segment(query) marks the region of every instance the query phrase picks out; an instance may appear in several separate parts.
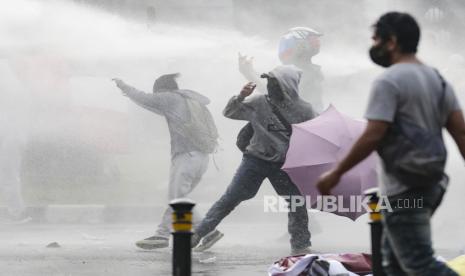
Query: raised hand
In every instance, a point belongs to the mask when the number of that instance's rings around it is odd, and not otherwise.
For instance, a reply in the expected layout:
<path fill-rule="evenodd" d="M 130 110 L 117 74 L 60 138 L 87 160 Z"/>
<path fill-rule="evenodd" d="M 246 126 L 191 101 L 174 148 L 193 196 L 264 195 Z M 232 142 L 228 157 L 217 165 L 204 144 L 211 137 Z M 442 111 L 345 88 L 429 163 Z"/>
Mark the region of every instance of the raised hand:
<path fill-rule="evenodd" d="M 120 79 L 118 78 L 113 78 L 112 81 L 114 81 L 117 86 L 119 87 L 125 83 Z"/>
<path fill-rule="evenodd" d="M 245 98 L 251 95 L 256 87 L 256 84 L 252 82 L 249 82 L 243 87 L 240 93 L 240 97 L 243 98 Z"/>
<path fill-rule="evenodd" d="M 242 55 L 239 51 L 238 56 L 238 64 L 240 73 L 244 75 L 251 74 L 249 73 L 253 72 L 253 57 L 249 57 L 245 55 Z"/>
<path fill-rule="evenodd" d="M 341 178 L 341 175 L 334 170 L 332 170 L 321 175 L 317 183 L 316 184 L 317 188 L 322 195 L 329 195 L 331 194 L 331 190 L 338 184 Z"/>

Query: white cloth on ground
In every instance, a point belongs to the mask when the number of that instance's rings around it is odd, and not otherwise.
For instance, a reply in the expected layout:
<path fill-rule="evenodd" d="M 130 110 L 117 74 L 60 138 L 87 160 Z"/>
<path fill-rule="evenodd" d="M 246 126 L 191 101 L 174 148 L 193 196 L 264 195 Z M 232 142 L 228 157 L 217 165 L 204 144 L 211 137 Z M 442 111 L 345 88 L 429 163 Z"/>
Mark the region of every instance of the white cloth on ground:
<path fill-rule="evenodd" d="M 347 270 L 340 262 L 333 260 L 328 260 L 320 255 L 314 254 L 308 254 L 299 260 L 288 269 L 284 270 L 276 263 L 269 267 L 268 272 L 268 276 L 299 276 L 315 259 L 316 256 L 318 259 L 327 261 L 330 265 L 329 268 L 329 272 L 328 272 L 330 276 L 356 276 L 358 275 Z M 312 274 L 308 276 L 313 276 Z"/>

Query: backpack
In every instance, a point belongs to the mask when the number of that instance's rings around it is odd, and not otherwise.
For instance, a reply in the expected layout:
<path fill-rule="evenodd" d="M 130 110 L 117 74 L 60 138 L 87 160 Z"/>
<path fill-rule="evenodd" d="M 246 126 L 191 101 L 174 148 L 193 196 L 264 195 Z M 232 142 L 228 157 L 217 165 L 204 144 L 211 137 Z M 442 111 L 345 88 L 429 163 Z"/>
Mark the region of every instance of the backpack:
<path fill-rule="evenodd" d="M 378 151 L 381 158 L 383 159 L 386 172 L 393 174 L 400 180 L 402 184 L 412 188 L 422 187 L 439 183 L 445 176 L 444 172 L 447 156 L 447 152 L 442 135 L 442 130 L 435 132 L 428 131 L 411 122 L 396 119 L 390 128 Z M 445 94 L 446 84 L 441 75 L 437 72 L 441 80 L 442 85 L 442 89 L 438 104 L 435 108 L 438 112 L 442 111 Z M 397 147 L 385 147 L 382 145 L 394 145 Z"/>
<path fill-rule="evenodd" d="M 392 126 L 382 144 L 394 144 L 397 147 L 384 147 L 382 145 L 378 151 L 384 162 L 386 172 L 391 173 L 399 179 L 403 185 L 410 187 L 415 187 L 428 185 L 438 183 L 444 176 L 444 172 L 447 156 L 447 152 L 442 137 L 442 132 L 434 133 L 426 131 L 412 123 L 404 122 L 396 124 L 396 126 Z"/>
<path fill-rule="evenodd" d="M 244 153 L 245 152 L 248 145 L 249 145 L 254 133 L 254 130 L 251 123 L 249 122 L 240 130 L 237 136 L 236 142 L 236 146 Z M 268 96 L 264 96 L 266 97 L 267 104 L 271 107 L 273 113 L 284 127 L 285 127 L 288 134 L 288 136 L 290 136 L 292 132 L 292 128 L 291 124 L 287 121 L 276 106 L 269 100 Z"/>
<path fill-rule="evenodd" d="M 210 112 L 205 105 L 195 100 L 185 97 L 186 102 L 190 115 L 190 120 L 182 124 L 182 125 L 186 138 L 187 136 L 198 149 L 200 151 L 206 153 L 213 153 L 217 149 L 218 143 L 217 141 L 219 137 L 217 129 L 213 118 Z"/>
<path fill-rule="evenodd" d="M 236 142 L 236 146 L 238 147 L 241 152 L 245 152 L 248 145 L 249 145 L 254 133 L 254 130 L 250 122 L 249 122 L 240 130 L 237 136 Z"/>

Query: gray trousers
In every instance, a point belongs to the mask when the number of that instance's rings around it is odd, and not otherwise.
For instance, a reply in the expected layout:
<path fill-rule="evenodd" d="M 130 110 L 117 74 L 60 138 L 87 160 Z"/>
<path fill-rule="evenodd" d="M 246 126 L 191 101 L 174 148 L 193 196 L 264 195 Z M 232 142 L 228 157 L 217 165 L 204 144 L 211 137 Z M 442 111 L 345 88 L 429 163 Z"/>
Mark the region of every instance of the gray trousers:
<path fill-rule="evenodd" d="M 169 187 L 168 200 L 170 201 L 177 198 L 187 197 L 199 183 L 203 175 L 207 171 L 209 160 L 209 155 L 201 152 L 190 152 L 188 153 L 178 154 L 173 156 L 170 171 Z M 156 232 L 156 235 L 165 237 L 169 237 L 171 232 L 172 215 L 172 211 L 169 206 L 164 213 L 161 221 Z M 201 216 L 198 211 L 194 207 L 193 216 L 193 220 L 194 226 L 200 222 Z"/>

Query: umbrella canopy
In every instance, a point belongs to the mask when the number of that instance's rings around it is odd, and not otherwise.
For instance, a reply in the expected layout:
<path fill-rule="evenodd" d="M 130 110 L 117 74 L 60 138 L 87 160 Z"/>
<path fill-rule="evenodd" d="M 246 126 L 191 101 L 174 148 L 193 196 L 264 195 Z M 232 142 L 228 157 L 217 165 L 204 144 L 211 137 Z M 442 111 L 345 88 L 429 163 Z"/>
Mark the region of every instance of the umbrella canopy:
<path fill-rule="evenodd" d="M 293 130 L 285 162 L 282 169 L 287 172 L 290 177 L 304 196 L 309 196 L 313 207 L 315 207 L 319 193 L 315 185 L 320 175 L 335 167 L 338 162 L 347 155 L 352 146 L 362 133 L 366 125 L 366 121 L 353 119 L 337 111 L 335 107 L 331 106 L 317 118 L 298 124 L 291 125 Z M 355 197 L 362 195 L 364 190 L 377 186 L 377 154 L 372 154 L 343 176 L 339 185 L 332 190 L 332 194 L 337 196 L 337 206 L 344 207 L 330 212 L 355 220 L 367 211 L 360 204 L 361 198 Z"/>

